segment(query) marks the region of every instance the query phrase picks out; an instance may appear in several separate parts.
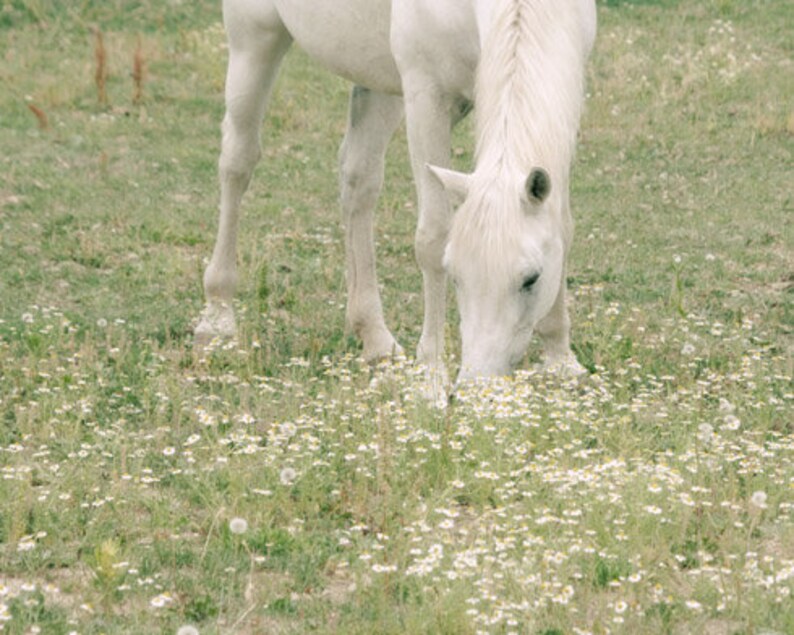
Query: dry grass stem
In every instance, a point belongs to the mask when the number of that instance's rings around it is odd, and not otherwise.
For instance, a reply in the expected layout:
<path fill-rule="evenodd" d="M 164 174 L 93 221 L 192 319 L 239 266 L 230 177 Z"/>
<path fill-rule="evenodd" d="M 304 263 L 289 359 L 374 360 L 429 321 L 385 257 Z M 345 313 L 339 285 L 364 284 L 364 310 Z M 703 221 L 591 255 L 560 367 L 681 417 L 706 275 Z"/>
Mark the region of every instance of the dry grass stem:
<path fill-rule="evenodd" d="M 27 106 L 29 110 L 33 113 L 37 120 L 39 128 L 42 130 L 47 130 L 49 127 L 49 122 L 47 114 L 39 107 L 32 103 L 28 103 Z"/>
<path fill-rule="evenodd" d="M 137 39 L 136 49 L 134 54 L 132 75 L 134 88 L 133 93 L 133 103 L 138 106 L 143 100 L 143 94 L 145 75 L 145 61 L 140 34 Z"/>
<path fill-rule="evenodd" d="M 97 89 L 97 95 L 99 104 L 105 106 L 109 103 L 106 86 L 108 73 L 107 68 L 107 51 L 104 44 L 104 39 L 101 31 L 98 27 L 95 31 L 95 46 L 94 50 L 95 58 L 95 82 Z"/>

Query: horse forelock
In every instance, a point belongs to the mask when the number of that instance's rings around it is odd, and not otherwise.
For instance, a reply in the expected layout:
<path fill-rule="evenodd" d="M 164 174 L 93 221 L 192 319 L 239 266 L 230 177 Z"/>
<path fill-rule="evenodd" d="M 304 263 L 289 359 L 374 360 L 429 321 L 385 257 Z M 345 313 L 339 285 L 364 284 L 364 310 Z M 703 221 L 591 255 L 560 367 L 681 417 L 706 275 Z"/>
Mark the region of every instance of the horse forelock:
<path fill-rule="evenodd" d="M 500 178 L 492 179 L 478 179 L 476 177 L 466 201 L 456 213 L 449 237 L 449 255 L 454 266 L 464 263 L 475 264 L 476 270 L 493 282 L 500 281 L 507 282 L 514 273 L 515 261 L 524 256 L 527 244 L 534 237 L 527 232 L 529 211 L 521 198 L 515 179 Z"/>

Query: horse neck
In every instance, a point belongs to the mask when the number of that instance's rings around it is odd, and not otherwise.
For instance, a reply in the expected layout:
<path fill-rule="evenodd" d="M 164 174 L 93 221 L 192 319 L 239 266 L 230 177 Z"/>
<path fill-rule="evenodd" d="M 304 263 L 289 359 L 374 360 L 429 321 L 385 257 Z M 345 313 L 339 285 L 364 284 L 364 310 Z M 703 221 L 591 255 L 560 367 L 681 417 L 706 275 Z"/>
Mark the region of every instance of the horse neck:
<path fill-rule="evenodd" d="M 550 172 L 553 180 L 566 179 L 573 152 L 583 93 L 583 70 L 585 53 L 577 2 L 565 0 L 496 0 L 482 48 L 475 89 L 476 117 L 476 171 L 504 170 L 515 171 L 525 174 L 534 166 L 542 166 Z"/>

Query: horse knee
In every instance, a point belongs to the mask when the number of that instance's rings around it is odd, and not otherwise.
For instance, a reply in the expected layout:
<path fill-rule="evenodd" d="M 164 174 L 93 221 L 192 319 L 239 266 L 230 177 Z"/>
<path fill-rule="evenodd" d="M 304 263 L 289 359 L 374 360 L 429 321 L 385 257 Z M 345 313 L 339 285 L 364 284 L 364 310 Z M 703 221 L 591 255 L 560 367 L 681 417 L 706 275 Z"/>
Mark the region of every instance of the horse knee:
<path fill-rule="evenodd" d="M 374 206 L 383 183 L 383 161 L 382 157 L 357 155 L 344 146 L 340 151 L 339 165 L 340 183 L 340 194 L 343 207 L 352 211 L 361 208 L 369 208 Z"/>
<path fill-rule="evenodd" d="M 229 140 L 228 142 L 224 142 L 219 161 L 219 170 L 222 175 L 250 175 L 261 157 L 261 150 L 258 143 L 238 140 Z"/>
<path fill-rule="evenodd" d="M 233 122 L 228 112 L 222 123 L 222 137 L 221 152 L 219 162 L 219 170 L 222 178 L 240 176 L 247 181 L 261 157 L 261 148 L 258 135 L 251 131 L 247 132 L 238 125 Z"/>
<path fill-rule="evenodd" d="M 443 256 L 448 234 L 448 229 L 446 225 L 436 224 L 422 224 L 417 229 L 415 237 L 415 252 L 417 261 L 420 267 L 424 270 L 439 273 L 443 272 Z"/>
<path fill-rule="evenodd" d="M 382 181 L 377 175 L 370 174 L 363 170 L 359 171 L 344 170 L 340 176 L 340 195 L 343 207 L 351 211 L 355 211 L 362 208 L 369 208 L 373 207 L 381 189 Z"/>

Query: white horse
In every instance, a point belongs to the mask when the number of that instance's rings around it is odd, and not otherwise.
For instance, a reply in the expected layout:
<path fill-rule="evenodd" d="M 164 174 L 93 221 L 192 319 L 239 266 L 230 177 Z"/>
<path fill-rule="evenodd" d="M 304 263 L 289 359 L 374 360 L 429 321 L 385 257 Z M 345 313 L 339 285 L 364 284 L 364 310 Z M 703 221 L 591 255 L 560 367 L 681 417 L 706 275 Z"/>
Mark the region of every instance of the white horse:
<path fill-rule="evenodd" d="M 230 49 L 220 170 L 221 192 L 219 231 L 212 257 L 203 277 L 207 303 L 195 332 L 199 347 L 215 337 L 235 334 L 232 300 L 236 284 L 236 243 L 240 202 L 260 155 L 260 127 L 281 61 L 294 40 L 318 63 L 353 82 L 347 131 L 340 152 L 341 201 L 345 220 L 348 298 L 346 320 L 362 340 L 365 359 L 389 356 L 401 350 L 384 321 L 375 268 L 372 216 L 383 178 L 384 157 L 388 142 L 404 114 L 419 208 L 415 248 L 424 283 L 424 321 L 416 360 L 427 368 L 430 393 L 437 398 L 445 395 L 444 336 L 446 275 L 455 282 L 461 318 L 462 352 L 460 379 L 507 374 L 523 357 L 534 329 L 543 340 L 546 365 L 570 373 L 583 372 L 569 346 L 569 322 L 565 299 L 565 262 L 572 235 L 568 182 L 584 91 L 584 69 L 596 32 L 595 0 L 223 0 L 223 11 Z M 449 171 L 451 129 L 470 109 L 476 103 L 476 161 L 472 175 Z"/>

